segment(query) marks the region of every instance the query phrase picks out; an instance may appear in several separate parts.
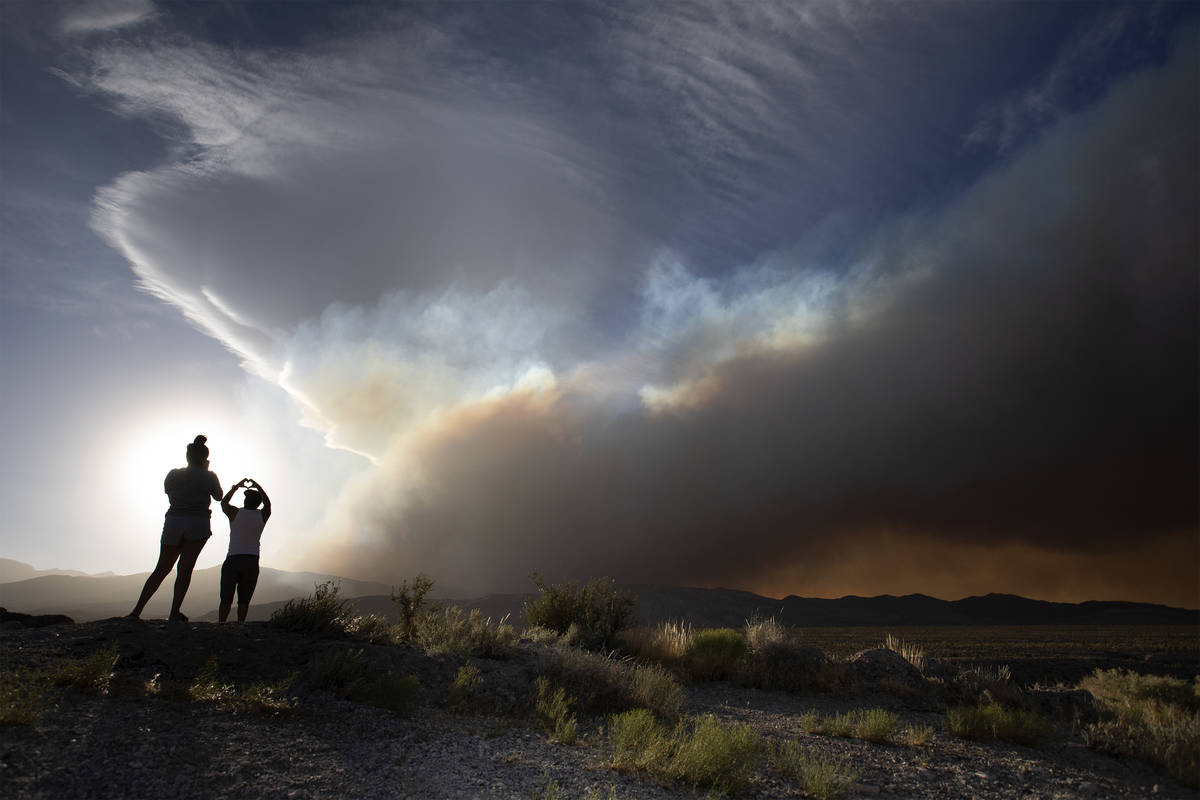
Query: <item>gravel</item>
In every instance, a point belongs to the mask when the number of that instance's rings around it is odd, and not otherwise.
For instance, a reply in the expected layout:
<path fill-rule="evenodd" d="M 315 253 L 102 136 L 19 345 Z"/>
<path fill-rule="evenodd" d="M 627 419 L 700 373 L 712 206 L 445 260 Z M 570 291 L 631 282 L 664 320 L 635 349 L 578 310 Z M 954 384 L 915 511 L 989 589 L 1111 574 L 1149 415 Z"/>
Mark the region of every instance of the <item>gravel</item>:
<path fill-rule="evenodd" d="M 463 657 L 427 657 L 409 647 L 365 644 L 334 634 L 292 634 L 261 625 L 172 624 L 114 619 L 82 624 L 0 629 L 3 668 L 41 666 L 117 644 L 120 655 L 108 693 L 70 688 L 33 724 L 0 726 L 0 796 L 7 798 L 513 798 L 691 798 L 705 795 L 686 786 L 659 786 L 650 776 L 613 772 L 601 718 L 580 719 L 580 744 L 550 743 L 518 700 L 490 713 L 455 714 L 443 709 L 447 688 Z M 767 692 L 720 682 L 688 686 L 685 714 L 714 713 L 724 720 L 748 723 L 767 738 L 796 738 L 815 750 L 847 758 L 864 771 L 859 788 L 848 797 L 1065 800 L 1079 798 L 1200 798 L 1142 761 L 1120 760 L 1085 748 L 1078 733 L 1064 728 L 1052 743 L 1040 749 L 956 739 L 946 732 L 942 713 L 907 708 L 898 698 L 884 694 L 845 696 Z M 305 668 L 325 650 L 360 648 L 371 669 L 417 674 L 422 684 L 415 707 L 405 716 L 305 686 Z M 253 712 L 145 692 L 147 680 L 186 682 L 196 675 L 211 655 L 218 659 L 222 679 L 240 686 L 298 675 L 292 689 L 296 707 L 272 712 Z M 798 716 L 813 709 L 825 714 L 878 706 L 897 712 L 907 723 L 930 726 L 935 732 L 926 746 L 884 745 L 804 733 Z M 537 645 L 523 643 L 513 660 L 471 660 L 483 674 L 482 694 L 525 698 L 536 671 Z M 758 798 L 805 797 L 797 782 L 763 768 L 743 796 Z"/>

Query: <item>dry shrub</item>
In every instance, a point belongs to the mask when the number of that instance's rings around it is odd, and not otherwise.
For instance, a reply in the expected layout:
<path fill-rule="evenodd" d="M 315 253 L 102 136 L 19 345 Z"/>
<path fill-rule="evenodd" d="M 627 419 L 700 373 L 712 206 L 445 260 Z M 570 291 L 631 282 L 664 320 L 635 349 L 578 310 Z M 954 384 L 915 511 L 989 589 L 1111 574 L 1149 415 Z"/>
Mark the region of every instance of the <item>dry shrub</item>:
<path fill-rule="evenodd" d="M 1036 746 L 1051 736 L 1054 730 L 1053 725 L 1049 720 L 1037 713 L 1023 709 L 1006 707 L 995 703 L 973 706 L 962 706 L 948 710 L 947 714 L 949 731 L 956 736 L 973 739 L 993 738 L 1030 746 Z"/>
<path fill-rule="evenodd" d="M 1081 682 L 1080 687 L 1094 695 L 1102 719 L 1084 729 L 1084 738 L 1088 746 L 1104 751 L 1138 756 L 1164 768 L 1176 779 L 1194 788 L 1200 788 L 1200 675 L 1192 682 L 1165 676 L 1140 675 L 1131 671 L 1099 670 Z"/>
<path fill-rule="evenodd" d="M 746 621 L 743 629 L 744 635 L 748 648 L 752 651 L 758 650 L 771 645 L 788 642 L 788 638 L 785 628 L 776 617 L 763 618 L 756 615 Z"/>
<path fill-rule="evenodd" d="M 430 613 L 423 616 L 418 623 L 415 641 L 429 655 L 448 653 L 458 655 L 502 659 L 511 656 L 516 646 L 517 638 L 514 628 L 508 624 L 506 618 L 493 626 L 490 618 L 484 618 L 480 609 L 472 609 L 468 614 L 456 606 L 450 606 L 438 613 Z"/>
<path fill-rule="evenodd" d="M 344 630 L 347 622 L 352 618 L 352 604 L 346 599 L 339 597 L 340 586 L 332 580 L 315 586 L 313 594 L 308 597 L 290 600 L 282 607 L 273 612 L 268 621 L 268 625 L 286 630 L 300 632 L 321 632 L 339 630 Z"/>
<path fill-rule="evenodd" d="M 565 636 L 574 626 L 573 639 L 580 645 L 589 648 L 610 648 L 614 646 L 616 634 L 629 626 L 632 621 L 636 598 L 632 593 L 616 589 L 613 579 L 606 577 L 591 578 L 583 584 L 573 581 L 548 586 L 536 572 L 530 575 L 538 591 L 535 596 L 525 601 L 524 614 L 528 625 L 545 627 Z"/>
<path fill-rule="evenodd" d="M 355 637 L 369 642 L 373 644 L 387 644 L 393 641 L 395 634 L 395 627 L 387 618 L 374 614 L 356 616 L 345 621 L 344 628 L 347 633 Z"/>
<path fill-rule="evenodd" d="M 559 645 L 547 649 L 539 655 L 537 671 L 565 689 L 569 695 L 576 699 L 578 709 L 586 713 L 612 713 L 643 706 L 664 717 L 676 717 L 683 700 L 683 690 L 670 674 L 656 665 L 642 666 L 627 660 Z"/>
<path fill-rule="evenodd" d="M 670 666 L 682 661 L 692 640 L 694 633 L 690 625 L 682 621 L 666 621 L 654 626 L 633 628 L 621 632 L 617 638 L 624 651 L 637 658 L 656 662 Z"/>
<path fill-rule="evenodd" d="M 823 652 L 810 646 L 786 641 L 768 640 L 759 646 L 750 650 L 742 660 L 737 680 L 744 685 L 770 690 L 798 692 L 831 688 L 839 682 Z"/>
<path fill-rule="evenodd" d="M 1024 693 L 1018 684 L 1013 680 L 1010 668 L 1006 665 L 1000 666 L 976 666 L 958 672 L 951 680 L 939 687 L 948 702 L 963 705 L 987 705 L 993 703 L 1015 708 L 1024 705 Z"/>
<path fill-rule="evenodd" d="M 919 646 L 905 642 L 894 635 L 890 633 L 886 635 L 883 647 L 896 653 L 904 658 L 923 674 L 927 671 L 928 661 L 924 650 Z"/>

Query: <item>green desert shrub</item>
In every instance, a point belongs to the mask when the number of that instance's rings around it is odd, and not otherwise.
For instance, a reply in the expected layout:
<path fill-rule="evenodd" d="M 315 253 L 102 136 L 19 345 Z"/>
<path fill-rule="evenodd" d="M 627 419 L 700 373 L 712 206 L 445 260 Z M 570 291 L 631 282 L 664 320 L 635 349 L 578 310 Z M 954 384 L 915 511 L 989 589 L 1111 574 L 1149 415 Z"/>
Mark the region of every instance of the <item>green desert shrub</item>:
<path fill-rule="evenodd" d="M 677 717 L 685 698 L 684 690 L 671 674 L 658 664 L 634 665 L 628 691 L 628 699 L 631 704 L 653 710 L 661 716 L 669 718 Z"/>
<path fill-rule="evenodd" d="M 490 618 L 484 618 L 480 609 L 472 609 L 468 614 L 456 606 L 450 606 L 440 611 L 425 615 L 418 625 L 415 642 L 429 655 L 447 653 L 462 656 L 493 658 L 508 658 L 515 649 L 517 638 L 514 628 L 505 619 L 493 626 Z"/>
<path fill-rule="evenodd" d="M 573 581 L 548 586 L 536 572 L 531 575 L 538 593 L 524 602 L 524 612 L 527 625 L 544 627 L 566 636 L 574 626 L 577 643 L 587 648 L 614 647 L 616 634 L 629 626 L 632 620 L 636 599 L 632 593 L 616 589 L 612 579 L 605 577 L 591 578 L 584 583 Z"/>
<path fill-rule="evenodd" d="M 1033 711 L 1003 706 L 997 703 L 990 703 L 972 706 L 961 706 L 947 710 L 948 728 L 952 734 L 964 738 L 979 739 L 993 738 L 1025 745 L 1036 746 L 1053 734 L 1053 725 L 1049 720 Z"/>
<path fill-rule="evenodd" d="M 684 662 L 690 675 L 698 680 L 719 680 L 727 677 L 734 671 L 746 650 L 746 643 L 739 632 L 730 628 L 700 630 L 695 634 L 685 652 Z"/>
<path fill-rule="evenodd" d="M 468 663 L 461 666 L 456 673 L 450 684 L 447 699 L 447 706 L 450 710 L 461 713 L 467 711 L 475 697 L 478 688 L 483 682 L 479 669 L 472 664 Z"/>
<path fill-rule="evenodd" d="M 345 629 L 347 623 L 352 617 L 352 605 L 349 600 L 339 597 L 340 586 L 335 582 L 329 581 L 314 586 L 314 593 L 308 597 L 289 600 L 284 606 L 274 611 L 268 621 L 268 625 L 286 630 L 298 632 L 322 632 Z"/>
<path fill-rule="evenodd" d="M 896 741 L 904 729 L 903 722 L 899 716 L 892 712 L 880 708 L 860 709 L 850 712 L 852 720 L 852 737 L 876 743 L 892 743 Z"/>
<path fill-rule="evenodd" d="M 543 729 L 551 740 L 565 744 L 574 744 L 578 730 L 576 716 L 569 710 L 574 703 L 574 699 L 567 696 L 565 689 L 560 686 L 554 686 L 552 682 L 543 676 L 539 676 L 535 683 L 535 713 Z"/>
<path fill-rule="evenodd" d="M 426 574 L 419 574 L 410 585 L 406 579 L 399 587 L 393 589 L 391 597 L 398 609 L 398 624 L 396 628 L 397 638 L 410 642 L 415 640 L 423 618 L 433 610 L 425 600 L 435 583 Z"/>
<path fill-rule="evenodd" d="M 802 729 L 811 734 L 836 736 L 846 738 L 855 738 L 878 743 L 896 743 L 905 729 L 902 719 L 894 713 L 881 708 L 870 708 L 854 710 L 829 716 L 825 716 L 815 711 L 806 712 L 799 717 L 798 721 Z"/>
<path fill-rule="evenodd" d="M 734 723 L 723 723 L 712 715 L 680 722 L 672 729 L 660 724 L 647 709 L 635 709 L 610 718 L 609 731 L 614 750 L 613 765 L 615 769 L 647 771 L 660 779 L 674 781 L 718 795 L 736 791 L 748 783 L 760 760 L 761 738 L 749 725 Z"/>
<path fill-rule="evenodd" d="M 664 762 L 670 753 L 669 731 L 659 724 L 654 714 L 646 708 L 638 708 L 610 717 L 609 734 L 614 751 L 613 768 L 620 770 L 639 770 L 646 771 Z"/>
<path fill-rule="evenodd" d="M 677 716 L 684 697 L 683 690 L 670 674 L 656 665 L 637 665 L 629 660 L 615 658 L 609 655 L 558 645 L 538 655 L 538 673 L 547 677 L 564 688 L 576 700 L 578 709 L 585 713 L 609 713 L 644 706 L 665 717 Z"/>
<path fill-rule="evenodd" d="M 1200 788 L 1200 675 L 1192 682 L 1166 676 L 1141 675 L 1131 671 L 1113 670 L 1098 670 L 1081 682 L 1080 687 L 1094 696 L 1101 719 L 1084 729 L 1084 738 L 1088 746 L 1107 752 L 1140 757 L 1160 766 L 1179 781 L 1194 788 Z"/>
<path fill-rule="evenodd" d="M 774 770 L 784 775 L 798 780 L 805 793 L 819 800 L 835 800 L 853 791 L 856 787 L 862 772 L 849 760 L 819 753 L 804 747 L 795 738 L 779 742 L 772 742 L 769 751 L 769 763 Z"/>

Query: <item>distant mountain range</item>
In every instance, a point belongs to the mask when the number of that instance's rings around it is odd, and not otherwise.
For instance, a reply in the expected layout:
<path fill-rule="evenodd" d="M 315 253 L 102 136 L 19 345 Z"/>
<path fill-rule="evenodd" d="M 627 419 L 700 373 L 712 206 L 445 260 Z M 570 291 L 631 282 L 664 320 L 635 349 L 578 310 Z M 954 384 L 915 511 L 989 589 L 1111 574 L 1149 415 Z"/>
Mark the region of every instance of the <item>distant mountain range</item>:
<path fill-rule="evenodd" d="M 0 605 L 10 611 L 37 614 L 64 613 L 78 622 L 125 615 L 133 608 L 147 576 L 147 572 L 128 575 L 91 575 L 76 572 L 35 570 L 35 577 L 0 583 Z M 345 579 L 330 575 L 263 568 L 254 596 L 254 603 L 274 603 L 311 594 L 315 585 L 332 580 L 340 583 L 341 595 L 348 597 L 384 594 L 390 598 L 391 586 L 374 582 Z M 195 570 L 183 608 L 185 614 L 198 619 L 211 609 L 214 620 L 219 599 L 220 566 Z M 143 614 L 146 618 L 166 617 L 170 605 L 174 578 L 173 571 L 163 582 Z M 2 568 L 11 571 L 10 564 L 33 568 L 4 558 Z"/>
<path fill-rule="evenodd" d="M 109 572 L 100 573 L 95 575 L 77 570 L 65 569 L 51 569 L 39 570 L 29 564 L 6 558 L 0 558 L 0 584 L 49 575 L 62 575 L 96 577 L 104 577 L 113 576 L 117 573 Z"/>
<path fill-rule="evenodd" d="M 638 598 L 636 614 L 640 623 L 679 619 L 700 627 L 737 627 L 753 616 L 778 618 L 783 624 L 804 627 L 849 626 L 1031 625 L 1200 624 L 1200 611 L 1153 604 L 1115 601 L 1091 601 L 1077 604 L 1040 601 L 1013 595 L 993 594 L 948 601 L 920 594 L 830 599 L 793 597 L 774 599 L 739 590 L 637 585 L 628 587 Z M 132 607 L 148 573 L 121 575 L 91 575 L 65 570 L 39 570 L 22 563 L 0 558 L 0 576 L 35 574 L 0 584 L 0 605 L 12 611 L 36 614 L 60 613 L 82 621 L 125 615 Z M 311 594 L 315 585 L 331 580 L 339 583 L 341 596 L 352 599 L 359 613 L 375 613 L 393 619 L 397 616 L 388 585 L 315 573 L 299 573 L 263 568 L 250 612 L 250 620 L 264 619 L 290 599 Z M 194 619 L 216 619 L 220 567 L 196 570 L 183 610 Z M 494 594 L 465 599 L 441 601 L 479 610 L 496 620 L 508 615 L 515 623 L 523 623 L 522 606 L 527 594 Z M 145 612 L 145 617 L 164 617 L 168 611 L 174 574 L 166 578 Z"/>

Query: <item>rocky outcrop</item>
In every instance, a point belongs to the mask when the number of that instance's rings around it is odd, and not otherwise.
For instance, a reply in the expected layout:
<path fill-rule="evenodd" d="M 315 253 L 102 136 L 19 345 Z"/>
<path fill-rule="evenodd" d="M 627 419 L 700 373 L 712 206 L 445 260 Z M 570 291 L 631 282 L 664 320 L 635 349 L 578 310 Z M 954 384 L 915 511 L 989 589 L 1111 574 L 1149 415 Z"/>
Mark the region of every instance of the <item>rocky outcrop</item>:
<path fill-rule="evenodd" d="M 897 695 L 911 704 L 920 706 L 929 704 L 933 696 L 931 685 L 914 665 L 893 650 L 882 648 L 863 650 L 848 662 L 847 679 L 853 689 L 866 692 L 883 692 Z"/>
<path fill-rule="evenodd" d="M 64 624 L 74 624 L 74 620 L 67 616 L 60 614 L 32 615 L 19 612 L 11 612 L 0 606 L 0 625 L 16 628 L 33 628 Z"/>

